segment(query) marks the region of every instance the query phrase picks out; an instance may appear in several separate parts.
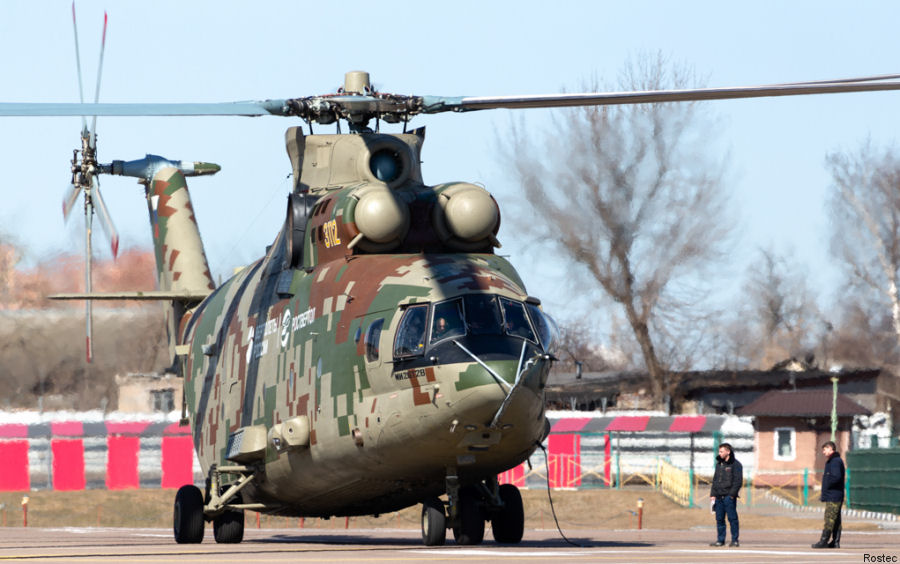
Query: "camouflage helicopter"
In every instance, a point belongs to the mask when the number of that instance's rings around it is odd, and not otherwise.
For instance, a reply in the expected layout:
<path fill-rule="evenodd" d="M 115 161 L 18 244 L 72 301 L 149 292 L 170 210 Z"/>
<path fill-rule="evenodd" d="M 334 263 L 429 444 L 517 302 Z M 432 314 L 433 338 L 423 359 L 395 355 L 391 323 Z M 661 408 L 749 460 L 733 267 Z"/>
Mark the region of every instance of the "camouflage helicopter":
<path fill-rule="evenodd" d="M 900 89 L 899 75 L 752 87 L 508 97 L 454 97 L 393 95 L 374 91 L 365 72 L 353 70 L 337 93 L 302 98 L 219 104 L 0 104 L 0 115 L 147 116 L 174 115 L 294 116 L 312 124 L 338 124 L 336 134 L 305 134 L 299 125 L 286 129 L 286 146 L 294 177 L 283 224 L 264 256 L 217 287 L 211 277 L 185 177 L 217 172 L 217 164 L 175 161 L 151 155 L 136 161 L 97 162 L 92 140 L 72 164 L 87 196 L 97 174 L 132 176 L 144 186 L 155 249 L 159 289 L 153 291 L 64 295 L 70 299 L 140 299 L 166 302 L 172 363 L 184 381 L 183 416 L 191 424 L 195 449 L 207 479 L 204 490 L 190 484 L 179 489 L 174 500 L 173 531 L 178 543 L 201 543 L 209 520 L 217 543 L 242 541 L 245 509 L 276 515 L 322 517 L 379 514 L 421 503 L 422 539 L 427 546 L 444 544 L 448 527 L 459 544 L 481 544 L 487 520 L 497 543 L 518 543 L 524 534 L 524 508 L 517 487 L 498 483 L 498 474 L 525 461 L 549 433 L 542 392 L 554 354 L 556 327 L 509 262 L 495 253 L 501 212 L 486 189 L 464 181 L 426 186 L 419 167 L 425 129 L 406 130 L 413 116 L 450 111 L 666 102 Z M 381 122 L 403 125 L 403 133 L 380 133 Z"/>

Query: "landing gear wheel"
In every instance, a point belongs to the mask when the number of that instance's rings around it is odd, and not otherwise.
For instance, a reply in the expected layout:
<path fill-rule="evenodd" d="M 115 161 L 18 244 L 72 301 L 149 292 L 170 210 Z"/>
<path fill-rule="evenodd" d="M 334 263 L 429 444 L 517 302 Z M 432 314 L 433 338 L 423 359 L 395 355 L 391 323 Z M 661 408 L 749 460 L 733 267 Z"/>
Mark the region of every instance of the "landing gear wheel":
<path fill-rule="evenodd" d="M 475 545 L 479 544 L 483 541 L 485 524 L 485 520 L 479 505 L 479 497 L 476 489 L 471 487 L 461 488 L 459 495 L 459 525 L 453 528 L 454 537 L 458 545 Z"/>
<path fill-rule="evenodd" d="M 514 544 L 521 541 L 524 530 L 524 512 L 522 498 L 518 488 L 510 484 L 504 484 L 499 486 L 498 494 L 504 505 L 501 510 L 492 517 L 492 525 L 493 537 L 497 543 Z"/>
<path fill-rule="evenodd" d="M 199 488 L 193 485 L 185 485 L 180 488 L 176 494 L 174 505 L 173 524 L 175 539 L 177 543 L 201 543 L 204 535 L 204 517 L 203 513 L 204 505 L 203 496 Z"/>
<path fill-rule="evenodd" d="M 213 522 L 214 537 L 217 543 L 241 543 L 244 532 L 245 519 L 243 510 L 227 510 L 215 518 Z M 229 503 L 239 504 L 243 501 L 239 492 Z"/>
<path fill-rule="evenodd" d="M 438 498 L 431 498 L 423 502 L 421 520 L 423 543 L 428 546 L 444 545 L 446 538 L 446 519 L 443 502 Z"/>

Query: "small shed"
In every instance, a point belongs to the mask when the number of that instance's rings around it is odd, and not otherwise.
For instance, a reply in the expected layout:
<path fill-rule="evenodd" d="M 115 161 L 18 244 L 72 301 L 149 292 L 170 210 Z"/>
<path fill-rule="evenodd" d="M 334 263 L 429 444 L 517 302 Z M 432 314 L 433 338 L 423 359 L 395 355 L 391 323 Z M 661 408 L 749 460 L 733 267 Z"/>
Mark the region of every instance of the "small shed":
<path fill-rule="evenodd" d="M 794 473 L 808 471 L 812 474 L 822 470 L 825 460 L 821 453 L 821 445 L 831 439 L 831 416 L 834 399 L 832 390 L 801 390 L 791 391 L 771 390 L 747 405 L 737 410 L 737 414 L 754 416 L 755 440 L 755 466 L 757 475 L 766 475 L 766 481 L 779 481 L 776 476 L 788 476 Z M 835 440 L 842 457 L 851 446 L 851 428 L 854 416 L 872 414 L 869 410 L 839 392 L 836 399 L 838 422 Z"/>

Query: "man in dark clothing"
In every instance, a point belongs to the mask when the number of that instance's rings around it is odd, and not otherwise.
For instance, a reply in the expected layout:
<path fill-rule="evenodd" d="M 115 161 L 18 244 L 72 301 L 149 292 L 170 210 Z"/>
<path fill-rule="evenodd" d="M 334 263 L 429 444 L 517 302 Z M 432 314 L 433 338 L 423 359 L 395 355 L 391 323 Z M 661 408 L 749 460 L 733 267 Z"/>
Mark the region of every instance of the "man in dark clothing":
<path fill-rule="evenodd" d="M 727 443 L 723 443 L 719 446 L 714 476 L 712 482 L 710 496 L 716 516 L 717 528 L 717 540 L 709 546 L 724 546 L 726 535 L 725 517 L 727 515 L 731 533 L 731 542 L 729 546 L 739 547 L 739 524 L 736 505 L 743 480 L 742 466 L 734 457 L 732 446 Z"/>
<path fill-rule="evenodd" d="M 829 440 L 821 447 L 826 460 L 822 481 L 821 500 L 826 503 L 824 527 L 821 538 L 817 543 L 812 544 L 812 548 L 839 548 L 841 533 L 841 509 L 844 497 L 845 477 L 845 470 L 844 465 L 836 449 L 836 444 Z"/>

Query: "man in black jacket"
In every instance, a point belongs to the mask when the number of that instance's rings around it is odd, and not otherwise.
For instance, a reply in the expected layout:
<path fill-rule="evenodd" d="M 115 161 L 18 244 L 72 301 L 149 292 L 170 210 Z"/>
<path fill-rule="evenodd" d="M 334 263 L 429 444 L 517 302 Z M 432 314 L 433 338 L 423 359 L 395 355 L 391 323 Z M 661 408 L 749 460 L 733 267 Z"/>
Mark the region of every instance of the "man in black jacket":
<path fill-rule="evenodd" d="M 736 508 L 737 499 L 743 482 L 742 465 L 735 459 L 732 446 L 727 443 L 723 443 L 719 446 L 714 476 L 711 487 L 710 496 L 716 516 L 717 528 L 717 540 L 709 546 L 724 546 L 726 534 L 725 516 L 727 515 L 731 533 L 731 547 L 739 547 L 739 523 Z"/>
<path fill-rule="evenodd" d="M 839 455 L 836 451 L 836 443 L 829 441 L 822 446 L 822 453 L 826 458 L 825 468 L 822 480 L 821 501 L 826 503 L 824 527 L 821 538 L 817 543 L 813 544 L 811 548 L 839 548 L 841 532 L 841 509 L 844 497 L 845 477 L 845 470 L 844 465 Z"/>

